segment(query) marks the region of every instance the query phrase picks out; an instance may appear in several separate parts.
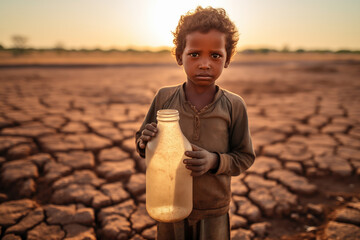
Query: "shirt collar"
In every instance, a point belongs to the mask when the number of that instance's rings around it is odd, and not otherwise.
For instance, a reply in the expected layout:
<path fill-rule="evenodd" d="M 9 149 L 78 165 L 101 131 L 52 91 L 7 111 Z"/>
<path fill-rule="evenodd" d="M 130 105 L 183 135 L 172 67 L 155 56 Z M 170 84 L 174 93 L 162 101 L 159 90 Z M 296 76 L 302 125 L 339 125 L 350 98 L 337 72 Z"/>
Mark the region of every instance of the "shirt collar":
<path fill-rule="evenodd" d="M 215 85 L 216 89 L 216 91 L 215 95 L 214 100 L 199 111 L 196 108 L 196 107 L 191 104 L 190 101 L 187 100 L 185 92 L 185 88 L 186 82 L 185 82 L 181 85 L 180 90 L 180 97 L 182 102 L 189 105 L 196 113 L 201 113 L 205 112 L 215 103 L 219 100 L 223 93 L 222 89 L 217 85 Z"/>

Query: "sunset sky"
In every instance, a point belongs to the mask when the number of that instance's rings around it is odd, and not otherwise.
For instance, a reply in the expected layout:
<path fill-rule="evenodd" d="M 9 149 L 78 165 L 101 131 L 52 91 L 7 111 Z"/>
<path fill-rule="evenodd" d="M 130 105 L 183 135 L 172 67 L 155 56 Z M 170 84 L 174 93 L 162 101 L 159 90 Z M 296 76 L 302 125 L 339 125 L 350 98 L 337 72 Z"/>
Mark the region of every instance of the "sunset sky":
<path fill-rule="evenodd" d="M 333 50 L 344 49 L 360 50 L 360 0 L 216 0 L 211 1 L 181 0 L 174 1 L 168 0 L 85 0 L 0 0 L 0 44 L 6 47 L 13 47 L 11 38 L 14 34 L 28 37 L 28 47 L 53 47 L 59 43 L 67 48 L 117 48 L 121 49 L 132 48 L 142 49 L 147 48 L 172 47 L 172 36 L 171 31 L 175 30 L 179 16 L 199 5 L 204 6 L 223 7 L 237 26 L 240 33 L 240 40 L 238 46 L 241 50 L 248 47 L 268 47 L 280 49 L 286 46 L 293 50 L 298 48 L 315 49 L 329 49 Z"/>

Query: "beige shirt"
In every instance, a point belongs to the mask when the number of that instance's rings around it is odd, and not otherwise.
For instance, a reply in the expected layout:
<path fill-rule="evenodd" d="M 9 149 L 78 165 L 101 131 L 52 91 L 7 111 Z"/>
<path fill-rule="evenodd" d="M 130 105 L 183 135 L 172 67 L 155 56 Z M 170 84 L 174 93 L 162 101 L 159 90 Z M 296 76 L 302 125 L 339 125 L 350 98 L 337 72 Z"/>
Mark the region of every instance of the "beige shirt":
<path fill-rule="evenodd" d="M 147 123 L 156 122 L 156 118 L 157 110 L 164 109 L 176 109 L 179 111 L 180 119 L 179 123 L 182 131 L 186 138 L 192 143 L 211 152 L 216 152 L 220 157 L 219 162 L 219 166 L 216 172 L 208 172 L 198 177 L 193 177 L 193 210 L 189 218 L 192 219 L 200 219 L 213 216 L 218 216 L 228 212 L 231 195 L 230 185 L 231 181 L 230 177 L 240 174 L 250 167 L 254 161 L 255 155 L 253 148 L 248 124 L 248 120 L 245 103 L 240 96 L 218 87 L 213 102 L 203 108 L 199 111 L 186 100 L 184 88 L 184 84 L 180 85 L 161 88 L 157 93 L 153 101 L 142 125 L 140 129 L 136 134 L 136 142 L 137 150 L 142 157 L 146 156 L 144 150 L 138 148 L 138 144 L 141 133 Z"/>

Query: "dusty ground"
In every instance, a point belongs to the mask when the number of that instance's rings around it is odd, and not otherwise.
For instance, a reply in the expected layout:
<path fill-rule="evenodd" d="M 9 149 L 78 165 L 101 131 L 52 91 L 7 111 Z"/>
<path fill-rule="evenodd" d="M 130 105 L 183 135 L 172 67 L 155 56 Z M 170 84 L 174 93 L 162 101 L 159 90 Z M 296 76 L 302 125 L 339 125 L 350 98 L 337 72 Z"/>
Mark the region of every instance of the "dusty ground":
<path fill-rule="evenodd" d="M 138 56 L 129 64 L 123 59 L 81 61 L 73 60 L 68 66 L 65 58 L 60 61 L 39 61 L 47 67 L 24 66 L 20 67 L 8 67 L 3 64 L 31 64 L 40 62 L 15 59 L 12 63 L 0 57 L 0 167 L 1 171 L 0 188 L 0 237 L 4 239 L 154 239 L 156 230 L 155 222 L 147 216 L 144 206 L 145 178 L 144 162 L 134 151 L 133 134 L 139 126 L 156 91 L 161 86 L 184 82 L 183 71 L 171 62 L 171 57 L 167 56 L 154 63 Z M 254 165 L 239 177 L 234 177 L 232 183 L 233 197 L 231 207 L 232 239 L 360 239 L 360 107 L 360 63 L 358 55 L 293 55 L 275 55 L 237 56 L 236 60 L 223 74 L 217 84 L 241 95 L 247 102 L 252 135 L 258 157 Z M 85 64 L 97 64 L 91 68 Z"/>

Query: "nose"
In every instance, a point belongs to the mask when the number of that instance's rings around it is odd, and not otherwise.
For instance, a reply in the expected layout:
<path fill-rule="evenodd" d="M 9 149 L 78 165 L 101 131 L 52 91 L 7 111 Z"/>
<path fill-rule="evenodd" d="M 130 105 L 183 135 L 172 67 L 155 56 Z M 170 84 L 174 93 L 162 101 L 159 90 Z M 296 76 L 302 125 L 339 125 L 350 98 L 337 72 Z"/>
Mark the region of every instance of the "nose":
<path fill-rule="evenodd" d="M 200 59 L 199 65 L 199 69 L 206 70 L 206 69 L 210 69 L 210 60 L 208 58 L 204 57 Z"/>

